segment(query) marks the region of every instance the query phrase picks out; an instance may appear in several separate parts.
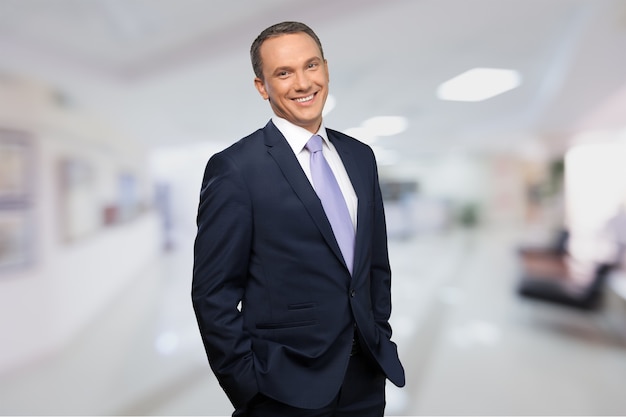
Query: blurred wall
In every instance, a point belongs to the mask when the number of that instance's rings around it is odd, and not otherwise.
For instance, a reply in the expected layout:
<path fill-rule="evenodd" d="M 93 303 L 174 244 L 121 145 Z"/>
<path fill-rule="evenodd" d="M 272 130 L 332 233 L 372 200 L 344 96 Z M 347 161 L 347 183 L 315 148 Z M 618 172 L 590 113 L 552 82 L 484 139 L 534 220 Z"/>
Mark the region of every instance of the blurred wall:
<path fill-rule="evenodd" d="M 151 210 L 152 184 L 147 171 L 146 152 L 138 143 L 115 132 L 102 123 L 69 107 L 54 91 L 29 80 L 4 75 L 0 80 L 0 159 L 4 158 L 0 184 L 0 333 L 9 343 L 0 344 L 0 372 L 8 371 L 60 348 L 102 310 L 117 292 L 149 262 L 157 256 L 161 246 L 160 225 L 157 215 Z"/>

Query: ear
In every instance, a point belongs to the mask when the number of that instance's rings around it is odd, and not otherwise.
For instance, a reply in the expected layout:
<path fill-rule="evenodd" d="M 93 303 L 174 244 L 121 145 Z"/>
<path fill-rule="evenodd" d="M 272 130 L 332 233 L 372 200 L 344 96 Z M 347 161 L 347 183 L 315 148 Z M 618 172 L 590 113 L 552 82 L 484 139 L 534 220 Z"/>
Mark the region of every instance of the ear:
<path fill-rule="evenodd" d="M 266 100 L 270 97 L 269 96 L 265 88 L 264 81 L 257 77 L 254 80 L 255 87 L 263 98 L 265 100 Z"/>

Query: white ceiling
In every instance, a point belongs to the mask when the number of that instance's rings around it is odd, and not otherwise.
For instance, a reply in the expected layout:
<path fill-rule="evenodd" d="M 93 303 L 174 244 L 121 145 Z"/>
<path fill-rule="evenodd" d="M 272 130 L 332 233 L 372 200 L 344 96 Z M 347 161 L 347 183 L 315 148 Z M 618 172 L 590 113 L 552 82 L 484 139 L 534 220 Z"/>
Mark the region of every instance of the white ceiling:
<path fill-rule="evenodd" d="M 331 71 L 331 92 L 337 104 L 327 118 L 327 125 L 342 130 L 358 126 L 370 116 L 402 115 L 410 120 L 407 132 L 378 140 L 376 145 L 397 153 L 407 160 L 433 152 L 464 149 L 522 149 L 529 144 L 552 149 L 562 146 L 579 129 L 626 127 L 626 122 L 626 65 L 626 0 L 355 0 L 239 0 L 0 0 L 0 71 L 41 78 L 62 92 L 74 106 L 85 107 L 151 145 L 182 144 L 207 140 L 228 144 L 262 126 L 271 115 L 269 107 L 256 92 L 248 52 L 251 41 L 266 26 L 284 20 L 300 20 L 310 25 L 321 38 Z M 520 70 L 524 81 L 521 87 L 479 103 L 443 102 L 435 97 L 437 85 L 477 65 Z"/>

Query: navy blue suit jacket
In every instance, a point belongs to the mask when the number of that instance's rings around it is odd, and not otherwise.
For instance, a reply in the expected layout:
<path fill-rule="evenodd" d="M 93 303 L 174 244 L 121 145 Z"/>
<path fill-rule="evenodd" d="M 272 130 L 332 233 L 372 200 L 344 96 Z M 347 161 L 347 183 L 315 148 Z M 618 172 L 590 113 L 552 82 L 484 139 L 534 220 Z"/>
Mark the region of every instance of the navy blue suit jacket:
<path fill-rule="evenodd" d="M 404 371 L 398 357 L 388 320 L 391 312 L 390 277 L 385 220 L 374 155 L 368 146 L 344 134 L 328 129 L 328 137 L 338 151 L 358 197 L 356 243 L 353 275 L 349 273 L 320 201 L 285 138 L 270 120 L 266 126 L 210 158 L 203 178 L 197 219 L 198 231 L 195 243 L 192 294 L 193 305 L 211 368 L 234 406 L 241 407 L 258 392 L 295 407 L 318 408 L 327 405 L 337 393 L 348 365 L 355 323 L 359 330 L 362 346 L 369 351 L 388 379 L 398 386 L 404 385 Z"/>

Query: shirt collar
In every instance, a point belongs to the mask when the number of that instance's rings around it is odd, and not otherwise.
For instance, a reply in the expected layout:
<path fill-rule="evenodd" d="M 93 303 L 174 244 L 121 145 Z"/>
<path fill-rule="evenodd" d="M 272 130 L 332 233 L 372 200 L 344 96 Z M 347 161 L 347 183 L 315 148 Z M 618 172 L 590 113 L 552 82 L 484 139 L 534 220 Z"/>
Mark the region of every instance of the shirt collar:
<path fill-rule="evenodd" d="M 300 153 L 304 148 L 309 139 L 313 136 L 308 130 L 294 124 L 283 118 L 274 115 L 271 120 L 274 124 L 283 135 L 296 155 Z M 322 137 L 324 142 L 326 142 L 326 146 L 328 146 L 328 139 L 326 129 L 323 120 L 316 134 Z"/>

